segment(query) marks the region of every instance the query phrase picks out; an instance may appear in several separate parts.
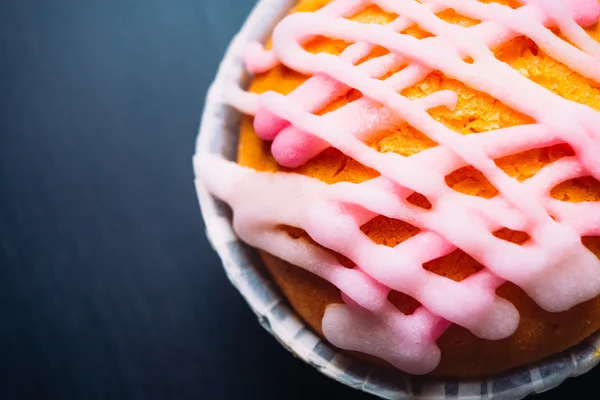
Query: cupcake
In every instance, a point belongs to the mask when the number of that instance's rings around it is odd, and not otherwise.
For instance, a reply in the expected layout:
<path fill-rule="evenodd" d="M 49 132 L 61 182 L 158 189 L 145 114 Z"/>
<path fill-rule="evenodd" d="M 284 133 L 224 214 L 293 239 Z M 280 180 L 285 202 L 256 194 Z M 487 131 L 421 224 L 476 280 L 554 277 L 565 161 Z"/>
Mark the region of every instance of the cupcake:
<path fill-rule="evenodd" d="M 240 122 L 236 163 L 208 154 L 195 159 L 200 185 L 232 208 L 235 235 L 258 250 L 271 277 L 298 315 L 320 336 L 340 350 L 368 363 L 413 374 L 453 379 L 490 377 L 543 360 L 581 343 L 600 328 L 600 92 L 600 3 L 596 0 L 472 0 L 301 0 L 275 27 L 266 46 L 247 42 L 243 60 L 254 77 L 247 92 L 231 84 L 220 89 L 227 102 L 245 115 Z"/>

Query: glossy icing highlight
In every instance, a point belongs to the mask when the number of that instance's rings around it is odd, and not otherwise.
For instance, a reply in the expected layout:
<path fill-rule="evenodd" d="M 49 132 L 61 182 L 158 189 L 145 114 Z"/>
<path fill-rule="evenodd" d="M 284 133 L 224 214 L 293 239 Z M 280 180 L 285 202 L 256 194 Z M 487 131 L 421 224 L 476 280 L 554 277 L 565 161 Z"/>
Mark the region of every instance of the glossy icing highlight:
<path fill-rule="evenodd" d="M 273 35 L 273 50 L 266 52 L 254 47 L 247 59 L 250 68 L 259 73 L 279 63 L 313 77 L 286 96 L 268 92 L 259 96 L 245 94 L 243 111 L 254 113 L 256 134 L 272 142 L 272 153 L 281 166 L 298 167 L 331 145 L 382 175 L 360 184 L 342 183 L 331 185 L 296 174 L 256 172 L 211 156 L 196 160 L 199 173 L 210 191 L 233 207 L 235 232 L 246 242 L 327 279 L 342 291 L 345 304 L 328 306 L 323 322 L 324 335 L 336 346 L 375 355 L 410 373 L 422 374 L 436 367 L 440 356 L 435 341 L 452 322 L 462 326 L 481 338 L 498 339 L 511 335 L 518 323 L 518 313 L 512 304 L 496 295 L 495 289 L 507 280 L 521 286 L 544 310 L 563 311 L 600 293 L 600 261 L 581 244 L 581 235 L 600 235 L 600 209 L 597 203 L 565 203 L 552 198 L 549 191 L 564 180 L 582 176 L 600 177 L 600 163 L 594 159 L 600 148 L 600 114 L 589 107 L 570 102 L 537 85 L 495 58 L 490 50 L 522 34 L 532 39 L 542 50 L 582 75 L 599 82 L 599 46 L 581 28 L 600 16 L 599 3 L 588 0 L 551 4 L 543 0 L 529 1 L 519 9 L 470 1 L 434 0 L 333 1 L 318 12 L 293 14 L 280 22 Z M 436 70 L 490 96 L 535 119 L 535 123 L 463 137 L 431 118 L 426 109 L 441 106 L 453 109 L 457 96 L 452 91 L 439 91 L 416 101 L 397 94 Z M 506 175 L 492 159 L 558 143 L 568 143 L 577 154 L 547 165 L 539 173 L 521 183 Z M 365 144 L 374 131 L 404 120 L 440 145 L 409 157 L 376 151 Z M 420 228 L 420 233 L 392 248 L 375 244 L 358 228 L 378 214 L 405 221 Z M 458 283 L 422 269 L 425 263 L 462 248 L 486 268 Z M 452 191 L 444 182 L 445 175 L 467 164 L 482 172 L 500 193 L 492 199 L 476 198 Z M 399 16 L 390 26 L 366 25 L 344 19 L 372 3 Z M 302 44 L 318 34 L 354 43 L 339 56 L 307 53 Z M 301 228 L 318 244 L 345 256 L 357 265 L 352 269 L 344 268 L 330 253 L 311 244 L 293 240 L 278 229 L 281 224 Z M 391 289 L 413 296 L 423 305 L 413 315 L 403 315 L 386 299 Z M 448 8 L 483 22 L 467 28 L 446 24 L 434 14 Z M 321 117 L 313 113 L 354 88 L 362 92 L 363 97 Z M 492 233 L 502 227 L 527 232 L 532 239 L 522 246 L 498 239 Z M 421 40 L 398 33 L 415 23 L 435 36 Z M 433 206 L 427 212 L 405 201 L 413 192 L 424 194 Z M 355 65 L 377 45 L 391 50 L 389 54 Z M 574 46 L 555 36 L 547 27 L 556 27 Z M 376 79 L 403 66 L 400 71 L 383 80 Z"/>

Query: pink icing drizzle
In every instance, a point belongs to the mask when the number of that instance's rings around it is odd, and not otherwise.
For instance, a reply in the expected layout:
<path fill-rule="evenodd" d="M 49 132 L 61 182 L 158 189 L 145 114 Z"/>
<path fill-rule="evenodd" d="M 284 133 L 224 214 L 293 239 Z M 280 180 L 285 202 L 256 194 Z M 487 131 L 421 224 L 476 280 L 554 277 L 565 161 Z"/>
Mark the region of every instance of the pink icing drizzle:
<path fill-rule="evenodd" d="M 430 372 L 438 365 L 440 354 L 435 341 L 452 322 L 461 325 L 483 339 L 501 339 L 514 333 L 520 317 L 512 304 L 496 295 L 494 290 L 507 280 L 519 285 L 543 308 L 557 313 L 600 294 L 600 261 L 581 244 L 581 235 L 600 235 L 600 205 L 596 203 L 563 203 L 548 195 L 551 188 L 565 180 L 590 174 L 600 180 L 600 113 L 588 107 L 570 102 L 533 83 L 495 58 L 490 50 L 520 35 L 526 35 L 548 54 L 583 75 L 600 83 L 600 45 L 589 37 L 582 28 L 600 19 L 600 4 L 595 0 L 524 0 L 525 5 L 518 9 L 466 0 L 378 0 L 337 0 L 315 13 L 297 13 L 282 20 L 273 33 L 273 52 L 252 47 L 246 58 L 249 70 L 263 72 L 280 62 L 293 69 L 313 76 L 286 97 L 269 91 L 259 96 L 232 89 L 227 98 L 242 97 L 241 109 L 255 115 L 255 130 L 262 139 L 273 140 L 272 153 L 281 166 L 297 167 L 331 145 L 382 175 L 360 184 L 342 183 L 331 185 L 297 174 L 259 173 L 210 155 L 196 160 L 197 172 L 210 191 L 234 208 L 234 230 L 245 241 L 328 280 L 341 290 L 345 304 L 328 306 L 322 323 L 325 336 L 337 347 L 373 354 L 408 372 L 418 374 Z M 416 83 L 436 69 L 534 118 L 536 123 L 467 136 L 458 135 L 430 117 L 426 109 L 442 105 L 452 109 L 457 101 L 455 93 L 443 90 L 413 102 L 397 93 Z M 571 144 L 577 155 L 551 163 L 533 177 L 521 183 L 508 176 L 493 163 L 494 158 L 564 142 Z M 409 157 L 377 152 L 363 143 L 374 133 L 403 119 L 441 145 Z M 393 248 L 375 244 L 358 228 L 377 215 L 403 220 L 422 229 L 420 233 Z M 423 264 L 461 248 L 487 268 L 459 283 L 424 270 Z M 499 196 L 486 200 L 455 192 L 443 183 L 445 175 L 467 164 L 476 167 L 499 190 Z M 317 34 L 353 42 L 340 56 L 307 53 L 301 45 Z M 372 3 L 401 16 L 388 26 L 360 24 L 345 19 Z M 351 269 L 343 268 L 331 254 L 304 241 L 294 240 L 278 228 L 284 224 L 304 229 L 318 244 L 346 256 L 357 265 Z M 386 298 L 393 289 L 417 298 L 422 305 L 413 315 L 403 315 Z M 434 14 L 448 7 L 483 22 L 470 28 L 447 24 Z M 355 87 L 365 96 L 321 117 L 312 114 L 349 91 Z M 502 227 L 528 232 L 532 240 L 521 246 L 495 238 L 491 233 Z M 436 36 L 420 40 L 398 33 L 415 23 Z M 428 212 L 405 201 L 413 191 L 425 195 L 433 205 Z M 356 65 L 376 44 L 388 48 L 391 54 Z M 547 26 L 556 26 L 576 47 L 554 36 Z M 403 67 L 383 82 L 377 79 L 393 68 Z M 474 59 L 472 65 L 462 60 L 467 57 Z"/>

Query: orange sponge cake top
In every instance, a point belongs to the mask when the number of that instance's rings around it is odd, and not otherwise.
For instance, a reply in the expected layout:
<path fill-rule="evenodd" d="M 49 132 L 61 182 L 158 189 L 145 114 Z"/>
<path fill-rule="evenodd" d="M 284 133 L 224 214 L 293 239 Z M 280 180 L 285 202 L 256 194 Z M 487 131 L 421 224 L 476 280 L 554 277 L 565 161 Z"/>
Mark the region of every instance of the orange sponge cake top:
<path fill-rule="evenodd" d="M 600 8 L 583 0 L 577 4 L 581 12 L 556 17 L 558 11 L 572 12 L 574 0 L 554 9 L 533 2 L 373 1 L 300 1 L 295 15 L 283 21 L 273 35 L 275 62 L 253 81 L 250 91 L 258 95 L 254 118 L 242 120 L 238 162 L 251 170 L 221 164 L 225 183 L 207 182 L 213 192 L 231 204 L 237 219 L 236 230 L 245 241 L 265 251 L 267 266 L 295 308 L 314 328 L 339 347 L 374 356 L 408 372 L 460 376 L 494 373 L 561 351 L 600 328 L 598 240 L 600 185 L 596 179 L 600 166 L 591 154 L 599 144 L 600 98 L 598 61 L 600 30 L 590 19 Z"/>

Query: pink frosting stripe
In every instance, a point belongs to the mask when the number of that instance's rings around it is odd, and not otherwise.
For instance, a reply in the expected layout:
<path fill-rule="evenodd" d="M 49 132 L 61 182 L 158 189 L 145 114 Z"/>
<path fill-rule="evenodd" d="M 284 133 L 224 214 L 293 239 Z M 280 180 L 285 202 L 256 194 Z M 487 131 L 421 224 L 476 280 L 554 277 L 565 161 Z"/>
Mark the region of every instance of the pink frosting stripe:
<path fill-rule="evenodd" d="M 498 339 L 511 335 L 518 326 L 519 315 L 514 306 L 494 292 L 506 280 L 521 286 L 542 308 L 557 313 L 600 294 L 600 261 L 581 244 L 581 235 L 600 235 L 600 203 L 563 203 L 552 198 L 548 191 L 562 181 L 589 174 L 600 179 L 600 113 L 588 107 L 570 102 L 532 82 L 496 59 L 490 50 L 522 34 L 532 39 L 547 53 L 584 76 L 600 82 L 600 46 L 581 29 L 600 19 L 600 4 L 595 0 L 572 0 L 566 1 L 526 0 L 520 9 L 468 0 L 361 0 L 337 0 L 315 13 L 297 13 L 282 20 L 274 31 L 272 53 L 253 48 L 246 60 L 253 71 L 263 71 L 280 62 L 290 68 L 313 76 L 286 97 L 269 91 L 259 96 L 232 89 L 228 96 L 239 109 L 255 115 L 255 129 L 263 139 L 273 140 L 272 153 L 280 164 L 293 167 L 301 165 L 331 145 L 382 175 L 360 184 L 342 183 L 331 185 L 298 174 L 260 173 L 209 155 L 196 160 L 197 172 L 210 191 L 234 208 L 234 230 L 246 242 L 324 278 L 341 290 L 344 303 L 327 307 L 323 323 L 323 334 L 336 346 L 375 355 L 408 372 L 420 375 L 436 368 L 441 355 L 435 341 L 452 322 L 462 326 L 481 338 Z M 537 123 L 466 136 L 459 135 L 433 119 L 426 110 L 441 105 L 452 109 L 456 103 L 456 94 L 444 90 L 418 100 L 410 100 L 397 93 L 417 82 L 436 69 L 534 118 Z M 507 176 L 492 159 L 558 143 L 569 143 L 577 155 L 551 163 L 523 183 Z M 381 154 L 365 144 L 371 135 L 403 120 L 440 144 L 408 158 L 392 153 Z M 359 228 L 378 214 L 402 220 L 420 228 L 420 233 L 392 248 L 373 243 Z M 452 252 L 459 247 L 486 267 L 481 271 L 458 283 L 423 269 L 423 264 Z M 475 166 L 500 191 L 493 199 L 473 197 L 453 191 L 444 183 L 444 176 L 465 165 Z M 301 45 L 317 34 L 353 42 L 340 56 L 307 53 Z M 372 4 L 401 16 L 388 26 L 362 24 L 339 17 L 350 16 Z M 344 268 L 330 253 L 307 242 L 293 239 L 279 229 L 282 224 L 302 228 L 320 245 L 348 257 L 357 265 L 351 269 Z M 403 315 L 386 298 L 392 289 L 414 297 L 423 305 L 412 315 Z M 364 97 L 322 117 L 312 114 L 353 88 L 359 90 Z M 448 24 L 435 15 L 446 7 L 483 22 L 470 28 Z M 532 239 L 521 246 L 497 238 L 491 233 L 503 227 L 527 232 Z M 399 33 L 414 23 L 436 36 L 421 40 Z M 431 211 L 418 208 L 405 199 L 415 191 L 427 196 L 432 205 Z M 390 54 L 355 65 L 377 45 L 390 49 Z M 572 45 L 551 34 L 549 26 L 557 26 Z M 382 82 L 378 78 L 399 67 L 405 67 Z"/>

